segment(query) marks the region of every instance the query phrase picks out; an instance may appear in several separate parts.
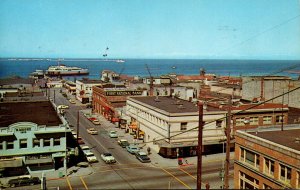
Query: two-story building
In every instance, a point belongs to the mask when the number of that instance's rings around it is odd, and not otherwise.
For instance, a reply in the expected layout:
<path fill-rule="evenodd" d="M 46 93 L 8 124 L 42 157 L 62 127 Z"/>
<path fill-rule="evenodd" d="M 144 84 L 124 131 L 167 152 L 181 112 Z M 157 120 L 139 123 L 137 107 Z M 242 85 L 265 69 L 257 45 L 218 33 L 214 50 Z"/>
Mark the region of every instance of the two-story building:
<path fill-rule="evenodd" d="M 235 135 L 235 150 L 234 173 L 234 189 L 300 189 L 300 183 L 300 126 L 295 127 L 280 129 L 280 127 L 267 129 L 256 129 L 251 131 L 247 131 L 238 130 Z"/>
<path fill-rule="evenodd" d="M 92 98 L 93 86 L 99 85 L 103 83 L 103 81 L 101 80 L 94 80 L 85 78 L 85 79 L 80 80 L 76 80 L 76 98 L 81 102 L 85 104 L 86 103 L 92 102 Z"/>
<path fill-rule="evenodd" d="M 119 121 L 119 114 L 118 109 L 120 109 L 126 105 L 126 101 L 128 96 L 142 96 L 144 91 L 142 90 L 129 89 L 122 85 L 110 84 L 112 83 L 109 84 L 104 84 L 96 86 L 93 86 L 93 99 L 92 104 L 93 112 L 98 113 L 102 115 L 107 119 L 113 122 L 115 122 Z"/>
<path fill-rule="evenodd" d="M 39 173 L 56 170 L 59 168 L 64 168 L 63 171 L 66 171 L 67 147 L 67 136 L 70 131 L 68 128 L 67 122 L 60 116 L 57 113 L 50 101 L 35 101 L 33 102 L 12 102 L 0 103 L 0 170 L 3 176 L 12 176 L 17 175 Z"/>
<path fill-rule="evenodd" d="M 131 117 L 131 123 L 130 128 L 144 135 L 144 143 L 158 153 L 165 157 L 174 158 L 178 156 L 195 156 L 198 143 L 198 138 L 199 114 L 197 105 L 185 100 L 181 100 L 174 97 L 128 97 L 126 105 L 126 114 Z M 203 137 L 204 151 L 209 151 L 210 147 L 212 149 L 213 145 L 220 145 L 224 140 L 226 138 L 224 133 L 225 119 L 224 119 L 226 112 L 221 110 L 212 108 L 208 111 L 204 110 L 203 118 L 206 123 L 203 132 Z"/>

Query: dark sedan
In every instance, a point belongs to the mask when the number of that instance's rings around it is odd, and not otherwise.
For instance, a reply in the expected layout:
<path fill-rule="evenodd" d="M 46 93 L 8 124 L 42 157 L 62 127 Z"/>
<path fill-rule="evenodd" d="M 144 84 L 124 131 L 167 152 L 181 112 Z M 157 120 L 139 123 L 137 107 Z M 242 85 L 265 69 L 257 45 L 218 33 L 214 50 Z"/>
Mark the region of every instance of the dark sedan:
<path fill-rule="evenodd" d="M 11 187 L 20 186 L 31 185 L 40 184 L 41 182 L 39 178 L 37 177 L 20 177 L 22 178 L 12 179 L 8 181 L 8 185 Z"/>
<path fill-rule="evenodd" d="M 135 155 L 137 159 L 143 163 L 147 163 L 152 161 L 150 159 L 145 152 L 136 152 Z"/>

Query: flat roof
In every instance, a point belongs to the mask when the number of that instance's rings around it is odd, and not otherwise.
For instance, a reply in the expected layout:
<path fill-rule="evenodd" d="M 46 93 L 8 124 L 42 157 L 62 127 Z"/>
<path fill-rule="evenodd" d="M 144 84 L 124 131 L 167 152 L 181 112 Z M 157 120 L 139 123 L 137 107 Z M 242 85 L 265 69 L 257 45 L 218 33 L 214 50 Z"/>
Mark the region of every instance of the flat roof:
<path fill-rule="evenodd" d="M 0 127 L 7 127 L 11 124 L 18 122 L 31 122 L 35 123 L 39 125 L 53 126 L 57 126 L 62 123 L 62 122 L 58 116 L 50 101 L 37 101 L 33 102 L 18 102 L 0 103 Z"/>
<path fill-rule="evenodd" d="M 254 136 L 259 137 L 263 139 L 268 140 L 275 143 L 282 145 L 295 150 L 300 151 L 300 129 L 291 129 L 287 130 L 288 129 L 281 131 L 282 130 L 270 131 L 254 132 L 250 132 L 248 133 Z M 298 138 L 298 141 L 296 141 L 296 138 Z"/>
<path fill-rule="evenodd" d="M 144 96 L 140 97 L 130 97 L 130 99 L 136 100 L 151 106 L 165 111 L 171 113 L 179 113 L 194 112 L 198 112 L 198 106 L 196 106 L 191 102 L 185 100 L 181 100 L 181 99 L 164 96 L 159 96 L 158 98 L 154 96 Z"/>

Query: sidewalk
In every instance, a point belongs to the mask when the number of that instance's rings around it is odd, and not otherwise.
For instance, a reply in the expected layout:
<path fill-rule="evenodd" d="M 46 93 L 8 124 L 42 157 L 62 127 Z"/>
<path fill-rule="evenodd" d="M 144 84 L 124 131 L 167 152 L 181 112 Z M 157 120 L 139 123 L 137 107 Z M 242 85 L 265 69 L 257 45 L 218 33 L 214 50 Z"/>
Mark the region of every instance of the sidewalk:
<path fill-rule="evenodd" d="M 101 123 L 101 127 L 109 131 L 110 130 L 115 130 L 119 133 L 119 138 L 123 138 L 128 140 L 131 143 L 135 142 L 140 143 L 140 147 L 142 151 L 147 152 L 146 147 L 147 149 L 147 144 L 143 144 L 141 140 L 137 140 L 132 138 L 134 137 L 128 133 L 125 133 L 125 130 L 117 127 L 116 124 L 111 123 L 111 122 L 106 120 L 102 115 L 98 114 L 93 114 L 93 117 L 96 117 L 100 122 Z M 179 160 L 175 159 L 164 158 L 157 153 L 156 152 L 152 152 L 149 156 L 153 165 L 161 167 L 178 167 L 178 161 Z M 220 154 L 207 155 L 203 156 L 202 159 L 202 163 L 204 164 L 208 162 L 220 161 L 224 160 L 225 162 L 225 153 L 218 153 Z M 183 166 L 190 165 L 196 165 L 197 163 L 197 156 L 193 156 L 195 157 L 191 157 L 183 158 Z M 90 113 L 91 110 L 87 109 L 86 110 L 82 110 L 82 113 Z M 234 157 L 234 153 L 233 154 L 232 152 L 230 156 L 232 160 Z"/>

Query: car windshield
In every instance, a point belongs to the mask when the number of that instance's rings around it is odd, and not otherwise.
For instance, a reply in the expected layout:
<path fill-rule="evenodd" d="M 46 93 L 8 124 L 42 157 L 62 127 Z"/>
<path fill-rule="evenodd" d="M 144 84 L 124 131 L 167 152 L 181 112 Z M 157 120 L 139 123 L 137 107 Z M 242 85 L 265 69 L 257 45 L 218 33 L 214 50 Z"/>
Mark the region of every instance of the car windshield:
<path fill-rule="evenodd" d="M 109 153 L 104 153 L 104 156 L 113 156 Z"/>
<path fill-rule="evenodd" d="M 89 153 L 85 156 L 90 157 L 94 156 L 94 154 L 93 153 Z"/>
<path fill-rule="evenodd" d="M 140 155 L 141 158 L 147 160 L 145 159 L 149 159 L 149 157 L 145 155 Z"/>
<path fill-rule="evenodd" d="M 113 134 L 116 134 L 116 131 L 112 131 L 109 133 Z"/>

